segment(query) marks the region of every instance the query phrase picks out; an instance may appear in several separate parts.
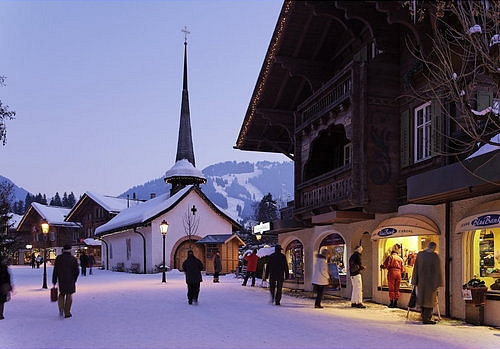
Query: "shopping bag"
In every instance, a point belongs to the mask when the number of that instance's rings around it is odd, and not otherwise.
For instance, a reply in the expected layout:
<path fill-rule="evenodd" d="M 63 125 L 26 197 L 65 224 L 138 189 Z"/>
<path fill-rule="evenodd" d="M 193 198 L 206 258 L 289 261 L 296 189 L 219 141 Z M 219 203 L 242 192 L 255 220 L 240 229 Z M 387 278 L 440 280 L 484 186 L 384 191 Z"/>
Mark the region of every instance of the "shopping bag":
<path fill-rule="evenodd" d="M 56 302 L 58 299 L 58 288 L 56 287 L 52 287 L 50 293 L 50 299 L 52 302 Z"/>

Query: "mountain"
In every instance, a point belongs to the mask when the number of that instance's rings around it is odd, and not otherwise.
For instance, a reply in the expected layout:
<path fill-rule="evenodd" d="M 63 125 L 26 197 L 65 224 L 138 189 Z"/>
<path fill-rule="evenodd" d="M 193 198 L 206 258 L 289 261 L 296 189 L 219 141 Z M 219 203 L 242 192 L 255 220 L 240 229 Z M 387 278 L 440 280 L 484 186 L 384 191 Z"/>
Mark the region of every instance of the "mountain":
<path fill-rule="evenodd" d="M 8 178 L 0 175 L 0 183 L 2 183 L 5 181 L 8 183 L 13 185 L 13 192 L 14 202 L 20 201 L 24 201 L 26 198 L 26 196 L 29 192 L 24 189 L 23 188 L 16 185 Z"/>
<path fill-rule="evenodd" d="M 276 162 L 262 161 L 254 163 L 246 162 L 227 161 L 209 166 L 202 170 L 208 182 L 200 187 L 211 201 L 233 217 L 242 220 L 254 215 L 254 208 L 266 194 L 271 193 L 273 198 L 278 203 L 278 207 L 286 206 L 287 202 L 293 199 L 294 175 L 293 162 Z M 170 184 L 165 183 L 163 177 L 161 177 L 129 189 L 120 195 L 120 197 L 135 197 L 144 200 L 151 198 L 151 194 L 160 195 L 170 190 Z"/>

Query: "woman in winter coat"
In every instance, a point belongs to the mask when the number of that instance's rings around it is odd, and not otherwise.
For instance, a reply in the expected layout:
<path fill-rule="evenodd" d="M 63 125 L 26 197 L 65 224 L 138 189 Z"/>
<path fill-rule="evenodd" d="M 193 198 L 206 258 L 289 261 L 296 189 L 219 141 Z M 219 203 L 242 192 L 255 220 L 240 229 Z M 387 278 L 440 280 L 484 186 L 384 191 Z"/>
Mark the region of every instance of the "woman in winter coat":
<path fill-rule="evenodd" d="M 400 285 L 403 271 L 405 271 L 403 259 L 399 256 L 397 251 L 393 250 L 390 255 L 386 258 L 384 262 L 380 267 L 383 269 L 387 269 L 387 274 L 389 294 L 390 301 L 389 308 L 397 308 L 397 304 L 400 294 Z"/>
<path fill-rule="evenodd" d="M 214 267 L 214 271 L 213 282 L 215 283 L 219 283 L 219 277 L 220 273 L 222 270 L 222 265 L 220 253 L 221 252 L 217 251 L 216 252 L 213 259 Z"/>
<path fill-rule="evenodd" d="M 8 270 L 8 267 L 4 260 L 3 256 L 0 255 L 0 320 L 4 319 L 4 304 L 10 300 L 10 295 L 13 288 L 12 287 L 10 274 Z"/>
<path fill-rule="evenodd" d="M 330 283 L 330 280 L 327 259 L 328 255 L 328 250 L 324 247 L 317 256 L 313 271 L 312 280 L 313 287 L 316 292 L 315 308 L 322 308 L 321 303 L 323 296 L 324 291 L 324 287 Z"/>

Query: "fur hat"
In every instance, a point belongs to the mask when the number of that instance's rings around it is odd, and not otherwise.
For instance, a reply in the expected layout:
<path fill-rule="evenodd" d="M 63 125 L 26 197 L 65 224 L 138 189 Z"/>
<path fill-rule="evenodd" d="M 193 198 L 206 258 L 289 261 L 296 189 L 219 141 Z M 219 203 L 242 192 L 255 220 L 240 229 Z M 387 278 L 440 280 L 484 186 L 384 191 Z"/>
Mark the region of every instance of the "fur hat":
<path fill-rule="evenodd" d="M 67 244 L 63 246 L 63 252 L 71 252 L 72 246 Z"/>
<path fill-rule="evenodd" d="M 275 246 L 275 251 L 278 252 L 284 249 L 280 246 L 282 245 L 280 245 L 279 244 Z"/>

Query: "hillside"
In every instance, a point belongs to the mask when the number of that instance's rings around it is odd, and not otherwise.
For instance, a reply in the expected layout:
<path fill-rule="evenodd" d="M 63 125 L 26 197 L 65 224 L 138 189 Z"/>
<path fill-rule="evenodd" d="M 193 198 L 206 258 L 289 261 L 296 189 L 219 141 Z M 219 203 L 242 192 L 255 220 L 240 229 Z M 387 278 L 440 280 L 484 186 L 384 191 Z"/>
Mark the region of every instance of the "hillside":
<path fill-rule="evenodd" d="M 293 199 L 293 162 L 274 162 L 264 161 L 255 163 L 245 162 L 229 161 L 208 166 L 202 171 L 207 179 L 207 183 L 201 186 L 202 191 L 217 205 L 233 217 L 245 218 L 253 215 L 255 206 L 267 193 L 271 193 L 280 207 L 286 205 L 286 202 Z M 135 192 L 137 199 L 149 199 L 152 193 L 159 195 L 170 190 L 170 185 L 165 183 L 162 177 L 131 188 L 120 195 L 120 197 L 133 196 Z"/>

